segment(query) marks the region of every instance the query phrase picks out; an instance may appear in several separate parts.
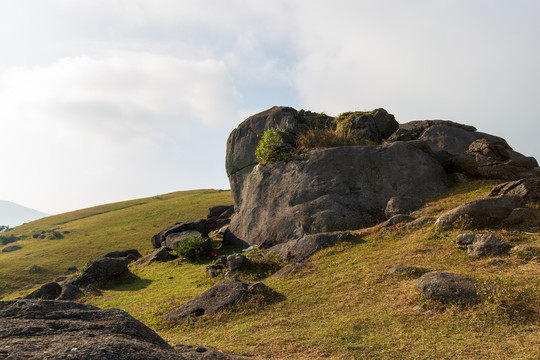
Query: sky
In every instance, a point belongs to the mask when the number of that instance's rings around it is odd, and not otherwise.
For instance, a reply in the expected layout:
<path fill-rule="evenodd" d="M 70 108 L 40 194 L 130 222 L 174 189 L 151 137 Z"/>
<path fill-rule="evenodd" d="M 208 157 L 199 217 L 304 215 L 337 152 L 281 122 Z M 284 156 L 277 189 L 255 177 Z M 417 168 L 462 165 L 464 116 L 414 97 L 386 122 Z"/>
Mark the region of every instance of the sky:
<path fill-rule="evenodd" d="M 0 179 L 0 199 L 54 214 L 101 204 L 191 189 L 229 189 L 224 166 L 226 140 L 230 132 L 247 117 L 279 104 L 334 115 L 347 111 L 386 108 L 401 124 L 412 120 L 445 119 L 476 126 L 480 131 L 504 137 L 515 150 L 540 159 L 538 106 L 540 79 L 540 2 L 536 0 L 331 0 L 226 0 L 21 0 L 0 2 L 0 126 L 2 175 Z"/>

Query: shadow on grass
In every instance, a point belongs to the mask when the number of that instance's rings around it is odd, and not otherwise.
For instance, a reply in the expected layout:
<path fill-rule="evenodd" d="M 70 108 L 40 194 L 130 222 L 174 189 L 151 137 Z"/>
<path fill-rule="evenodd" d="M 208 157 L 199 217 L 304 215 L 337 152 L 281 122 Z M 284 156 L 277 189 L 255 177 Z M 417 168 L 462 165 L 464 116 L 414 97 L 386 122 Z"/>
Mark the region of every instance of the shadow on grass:
<path fill-rule="evenodd" d="M 122 275 L 102 286 L 102 289 L 106 290 L 125 291 L 135 291 L 143 289 L 149 286 L 153 281 L 148 279 L 144 279 L 134 274 L 129 271 Z"/>

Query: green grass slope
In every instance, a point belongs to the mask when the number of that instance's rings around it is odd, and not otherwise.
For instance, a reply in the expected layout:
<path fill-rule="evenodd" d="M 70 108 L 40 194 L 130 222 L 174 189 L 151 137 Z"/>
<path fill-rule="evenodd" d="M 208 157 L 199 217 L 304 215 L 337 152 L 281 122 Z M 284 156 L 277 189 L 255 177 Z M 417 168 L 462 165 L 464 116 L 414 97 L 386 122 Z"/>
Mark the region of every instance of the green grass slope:
<path fill-rule="evenodd" d="M 169 342 L 213 347 L 224 351 L 268 359 L 540 359 L 540 263 L 538 257 L 521 257 L 505 254 L 494 257 L 472 258 L 452 242 L 460 230 L 441 231 L 429 224 L 418 228 L 405 228 L 385 231 L 376 227 L 354 232 L 355 236 L 314 256 L 308 268 L 284 278 L 265 277 L 263 282 L 275 291 L 269 298 L 257 296 L 245 303 L 240 303 L 221 314 L 178 325 L 167 324 L 160 320 L 161 315 L 205 291 L 220 279 L 207 279 L 204 269 L 209 262 L 190 263 L 180 260 L 131 268 L 133 275 L 104 289 L 101 295 L 86 296 L 81 301 L 104 308 L 113 307 L 124 309 L 155 330 Z M 424 299 L 415 288 L 418 275 L 403 276 L 388 274 L 388 268 L 401 265 L 413 265 L 428 271 L 447 271 L 475 277 L 491 290 L 485 294 L 483 303 L 474 305 L 443 305 Z M 423 215 L 435 216 L 461 203 L 487 195 L 494 182 L 473 182 L 455 187 L 448 193 L 427 203 L 421 211 Z M 540 246 L 540 234 L 501 229 L 488 230 L 514 245 L 529 244 Z M 123 224 L 118 227 L 135 238 L 142 227 L 131 230 L 133 219 L 145 218 L 134 214 L 141 209 L 137 206 L 131 210 L 132 221 L 120 221 L 121 213 L 115 219 Z M 214 196 L 216 201 L 206 207 L 230 201 L 230 192 L 186 195 L 198 197 L 198 201 Z M 149 248 L 147 235 L 139 249 Z M 429 312 L 422 314 L 415 310 L 416 305 Z M 158 231 L 159 226 L 146 232 L 150 235 Z M 106 213 L 101 221 L 109 224 Z M 102 232 L 113 231 L 102 226 Z M 144 226 L 152 227 L 152 221 Z"/>
<path fill-rule="evenodd" d="M 25 285 L 51 281 L 57 276 L 61 275 L 70 266 L 82 267 L 88 261 L 103 255 L 110 251 L 134 248 L 144 254 L 151 249 L 150 237 L 164 228 L 176 222 L 191 220 L 205 217 L 209 207 L 220 204 L 229 205 L 233 203 L 230 191 L 207 190 L 194 190 L 170 193 L 154 197 L 121 202 L 99 206 L 48 217 L 19 226 L 8 233 L 24 238 L 16 245 L 22 245 L 22 249 L 9 253 L 0 253 L 0 297 L 5 295 Z M 69 231 L 62 239 L 34 239 L 32 235 L 46 230 Z M 32 265 L 38 265 L 42 270 L 33 274 L 27 270 Z"/>

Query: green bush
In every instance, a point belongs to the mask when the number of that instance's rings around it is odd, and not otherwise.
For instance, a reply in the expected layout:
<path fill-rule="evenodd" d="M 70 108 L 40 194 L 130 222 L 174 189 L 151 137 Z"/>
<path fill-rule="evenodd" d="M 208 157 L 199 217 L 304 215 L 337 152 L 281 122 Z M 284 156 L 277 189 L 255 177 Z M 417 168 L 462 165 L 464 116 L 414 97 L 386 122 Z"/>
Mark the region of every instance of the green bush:
<path fill-rule="evenodd" d="M 276 144 L 277 145 L 282 142 L 277 129 L 266 129 L 258 145 L 255 153 L 258 163 L 263 166 L 271 162 L 289 161 L 293 159 L 293 154 L 288 151 L 283 151 L 276 148 Z"/>
<path fill-rule="evenodd" d="M 182 258 L 192 261 L 198 260 L 204 256 L 207 256 L 211 250 L 211 242 L 200 234 L 187 237 L 180 242 L 175 250 L 177 255 Z"/>

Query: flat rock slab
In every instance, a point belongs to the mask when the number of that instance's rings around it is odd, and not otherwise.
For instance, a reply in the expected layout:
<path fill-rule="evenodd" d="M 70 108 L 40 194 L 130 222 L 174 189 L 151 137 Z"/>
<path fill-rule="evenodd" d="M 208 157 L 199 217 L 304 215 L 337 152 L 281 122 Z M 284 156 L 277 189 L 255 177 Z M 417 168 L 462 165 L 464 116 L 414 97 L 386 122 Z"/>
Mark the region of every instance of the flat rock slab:
<path fill-rule="evenodd" d="M 507 219 L 515 208 L 521 208 L 525 206 L 524 200 L 520 197 L 516 195 L 501 195 L 503 196 L 490 197 L 474 200 L 459 206 L 443 214 L 437 220 L 435 224 L 443 228 L 449 228 L 458 222 L 462 222 L 463 228 L 478 228 L 501 225 L 504 220 Z"/>
<path fill-rule="evenodd" d="M 309 258 L 322 249 L 333 245 L 345 239 L 350 236 L 350 232 L 342 231 L 307 235 L 299 239 L 292 240 L 285 243 L 279 244 L 272 247 L 267 250 L 266 254 L 277 254 L 283 261 L 290 262 L 302 262 Z"/>
<path fill-rule="evenodd" d="M 516 195 L 522 197 L 526 202 L 535 203 L 540 203 L 540 178 L 527 178 L 503 183 L 496 186 L 491 190 L 490 196 L 511 195 Z"/>
<path fill-rule="evenodd" d="M 169 345 L 153 331 L 122 310 L 114 309 L 102 310 L 92 306 L 66 301 L 13 300 L 0 302 L 0 317 L 2 325 L 0 329 L 0 358 L 21 359 L 121 359 L 129 360 L 168 359 L 185 359 L 181 355 L 177 355 Z"/>
<path fill-rule="evenodd" d="M 70 281 L 68 283 L 83 287 L 89 284 L 99 285 L 112 280 L 128 271 L 128 265 L 132 260 L 126 257 L 113 258 L 105 257 L 101 257 L 95 261 L 84 271 L 82 275 Z"/>
<path fill-rule="evenodd" d="M 12 252 L 18 250 L 22 248 L 22 246 L 16 245 L 12 245 L 10 246 L 5 247 L 0 251 L 3 253 Z"/>
<path fill-rule="evenodd" d="M 417 288 L 426 298 L 438 301 L 444 303 L 475 303 L 480 301 L 480 298 L 476 290 L 476 280 L 472 278 L 457 274 L 442 272 L 431 272 L 423 275 L 417 282 Z"/>
<path fill-rule="evenodd" d="M 156 261 L 161 262 L 165 262 L 171 260 L 171 257 L 166 247 L 161 247 L 150 254 L 146 255 L 134 263 L 134 266 L 138 266 L 149 262 L 154 262 Z"/>
<path fill-rule="evenodd" d="M 194 318 L 205 315 L 213 315 L 226 308 L 231 306 L 244 297 L 249 287 L 249 283 L 236 279 L 228 279 L 219 283 L 208 290 L 172 311 L 162 316 L 165 320 L 177 323 L 189 320 L 190 318 Z"/>
<path fill-rule="evenodd" d="M 293 263 L 287 265 L 281 269 L 279 270 L 274 274 L 271 276 L 276 278 L 279 277 L 284 277 L 296 272 L 304 269 L 308 267 L 306 263 Z"/>

